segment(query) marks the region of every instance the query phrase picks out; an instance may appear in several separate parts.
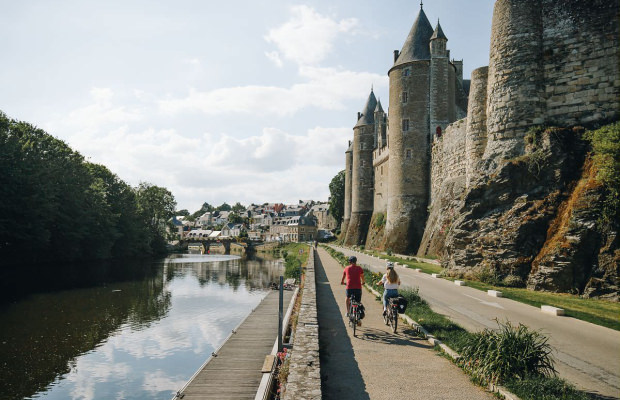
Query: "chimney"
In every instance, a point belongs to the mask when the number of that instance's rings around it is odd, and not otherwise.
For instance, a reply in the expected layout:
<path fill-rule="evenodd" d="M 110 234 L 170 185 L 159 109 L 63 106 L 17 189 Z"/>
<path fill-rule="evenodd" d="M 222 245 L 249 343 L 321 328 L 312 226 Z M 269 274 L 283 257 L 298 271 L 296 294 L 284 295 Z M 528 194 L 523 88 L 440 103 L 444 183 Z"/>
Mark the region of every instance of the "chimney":
<path fill-rule="evenodd" d="M 399 56 L 399 50 L 394 50 L 394 62 L 396 62 Z"/>

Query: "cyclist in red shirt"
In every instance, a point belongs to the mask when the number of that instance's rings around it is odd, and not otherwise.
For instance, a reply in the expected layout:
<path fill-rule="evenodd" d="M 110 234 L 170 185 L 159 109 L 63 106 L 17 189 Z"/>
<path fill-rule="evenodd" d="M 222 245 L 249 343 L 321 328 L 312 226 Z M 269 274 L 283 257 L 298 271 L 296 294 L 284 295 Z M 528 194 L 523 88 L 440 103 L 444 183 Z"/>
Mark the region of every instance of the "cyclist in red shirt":
<path fill-rule="evenodd" d="M 365 282 L 364 277 L 364 272 L 362 268 L 356 264 L 357 258 L 354 256 L 350 256 L 347 260 L 351 263 L 344 269 L 341 284 L 344 285 L 346 280 L 346 299 L 347 317 L 349 312 L 351 297 L 353 297 L 357 302 L 361 302 L 362 290 L 362 286 Z"/>

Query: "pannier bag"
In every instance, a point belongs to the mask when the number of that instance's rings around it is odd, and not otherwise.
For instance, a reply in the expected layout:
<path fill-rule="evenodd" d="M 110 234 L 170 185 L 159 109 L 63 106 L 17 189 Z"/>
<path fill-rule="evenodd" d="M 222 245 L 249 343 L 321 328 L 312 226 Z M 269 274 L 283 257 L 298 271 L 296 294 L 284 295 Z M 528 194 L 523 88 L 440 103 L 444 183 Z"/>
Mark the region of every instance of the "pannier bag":
<path fill-rule="evenodd" d="M 394 304 L 395 302 L 398 306 L 398 313 L 402 314 L 405 313 L 408 303 L 408 302 L 401 294 L 394 299 Z"/>
<path fill-rule="evenodd" d="M 365 315 L 365 308 L 361 303 L 358 307 L 359 312 L 360 316 L 360 319 L 364 319 Z"/>

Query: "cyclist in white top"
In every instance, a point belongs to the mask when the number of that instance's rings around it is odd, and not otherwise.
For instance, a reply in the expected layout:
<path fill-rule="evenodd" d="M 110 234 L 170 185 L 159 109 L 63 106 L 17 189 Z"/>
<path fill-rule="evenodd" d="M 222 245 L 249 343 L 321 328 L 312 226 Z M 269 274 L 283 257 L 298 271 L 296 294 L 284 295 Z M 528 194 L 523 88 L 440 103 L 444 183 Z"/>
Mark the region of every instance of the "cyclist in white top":
<path fill-rule="evenodd" d="M 394 264 L 392 262 L 388 262 L 387 265 L 386 272 L 381 279 L 377 284 L 383 284 L 384 288 L 383 297 L 383 312 L 385 316 L 387 305 L 388 299 L 394 297 L 398 297 L 398 289 L 401 282 L 399 277 L 394 268 Z"/>

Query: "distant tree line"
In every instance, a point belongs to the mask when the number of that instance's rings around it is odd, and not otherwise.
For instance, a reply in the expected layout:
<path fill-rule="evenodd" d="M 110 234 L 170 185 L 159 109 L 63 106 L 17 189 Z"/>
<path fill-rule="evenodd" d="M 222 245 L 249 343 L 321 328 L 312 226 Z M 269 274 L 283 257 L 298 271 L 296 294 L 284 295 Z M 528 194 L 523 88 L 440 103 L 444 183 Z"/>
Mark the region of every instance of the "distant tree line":
<path fill-rule="evenodd" d="M 138 187 L 132 187 L 123 181 L 104 166 L 87 162 L 81 154 L 71 149 L 66 143 L 27 123 L 10 119 L 0 110 L 0 264 L 56 262 L 67 262 L 151 255 L 165 251 L 166 241 L 166 223 L 173 214 L 176 204 L 174 197 L 168 190 L 148 183 L 140 183 Z"/>

